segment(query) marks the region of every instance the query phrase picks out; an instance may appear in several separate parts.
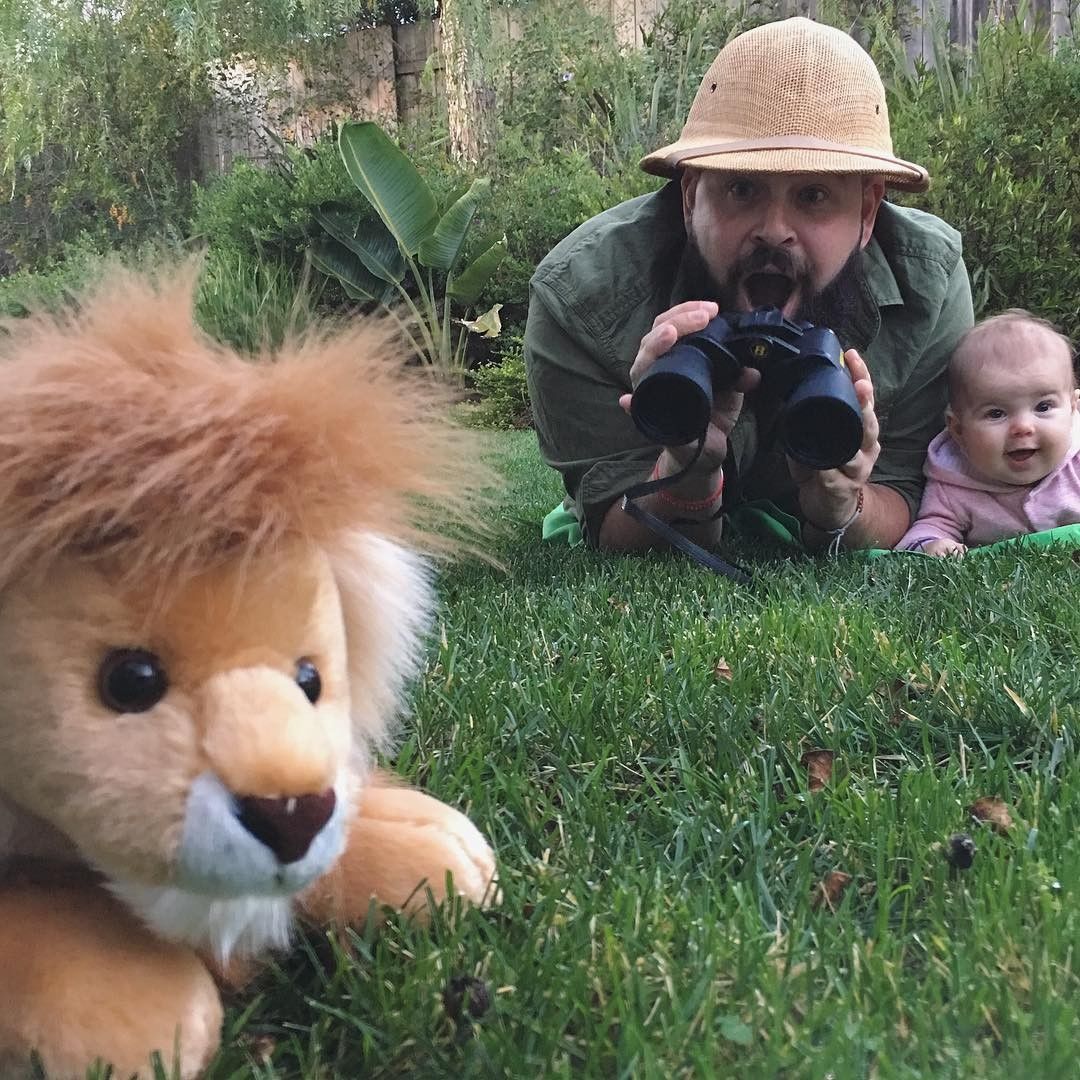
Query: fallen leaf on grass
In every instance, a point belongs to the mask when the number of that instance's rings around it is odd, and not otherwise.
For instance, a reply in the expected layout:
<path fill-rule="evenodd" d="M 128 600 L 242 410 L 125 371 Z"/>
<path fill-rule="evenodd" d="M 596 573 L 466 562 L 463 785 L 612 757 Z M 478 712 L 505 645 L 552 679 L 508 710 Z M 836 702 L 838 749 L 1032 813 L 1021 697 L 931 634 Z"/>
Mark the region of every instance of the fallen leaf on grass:
<path fill-rule="evenodd" d="M 835 911 L 843 894 L 852 881 L 851 875 L 843 871 L 833 870 L 826 874 L 825 878 L 817 885 L 812 901 L 812 908 L 816 910 L 822 906 L 827 906 L 830 911 Z"/>
<path fill-rule="evenodd" d="M 802 756 L 801 763 L 807 768 L 809 792 L 814 793 L 820 791 L 826 786 L 831 778 L 833 769 L 834 751 L 822 749 L 806 751 Z"/>
<path fill-rule="evenodd" d="M 714 667 L 714 676 L 717 680 L 732 681 L 733 677 L 732 669 L 724 658 L 719 658 Z"/>
<path fill-rule="evenodd" d="M 889 688 L 891 695 L 897 697 L 904 697 L 910 700 L 916 700 L 926 695 L 931 688 L 928 684 L 919 680 L 915 675 L 897 676 Z"/>
<path fill-rule="evenodd" d="M 979 799 L 969 807 L 969 813 L 977 820 L 988 825 L 997 832 L 1004 835 L 1012 828 L 1013 822 L 1008 808 L 1004 801 L 996 797 L 984 797 Z"/>

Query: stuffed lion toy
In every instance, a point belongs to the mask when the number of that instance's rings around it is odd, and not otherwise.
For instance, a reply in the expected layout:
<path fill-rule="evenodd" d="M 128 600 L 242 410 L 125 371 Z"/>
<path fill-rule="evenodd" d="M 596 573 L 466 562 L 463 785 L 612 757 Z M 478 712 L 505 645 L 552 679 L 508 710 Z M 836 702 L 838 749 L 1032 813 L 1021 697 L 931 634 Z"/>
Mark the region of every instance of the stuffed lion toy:
<path fill-rule="evenodd" d="M 32 316 L 0 327 L 0 973 L 0 1076 L 24 1076 L 36 1056 L 50 1077 L 81 1077 L 94 1062 L 112 1063 L 119 1076 L 148 1075 L 155 1052 L 183 1077 L 197 1076 L 218 1049 L 222 1011 L 218 986 L 228 969 L 286 944 L 295 919 L 326 925 L 362 921 L 375 903 L 417 913 L 445 898 L 448 881 L 465 900 L 482 904 L 493 889 L 494 861 L 488 844 L 461 812 L 390 779 L 376 767 L 408 678 L 417 670 L 433 600 L 427 557 L 447 523 L 462 523 L 478 477 L 476 446 L 447 420 L 447 396 L 423 370 L 404 363 L 396 334 L 374 321 L 294 341 L 273 357 L 243 358 L 199 333 L 193 320 L 194 269 L 168 276 L 113 272 L 73 314 Z"/>

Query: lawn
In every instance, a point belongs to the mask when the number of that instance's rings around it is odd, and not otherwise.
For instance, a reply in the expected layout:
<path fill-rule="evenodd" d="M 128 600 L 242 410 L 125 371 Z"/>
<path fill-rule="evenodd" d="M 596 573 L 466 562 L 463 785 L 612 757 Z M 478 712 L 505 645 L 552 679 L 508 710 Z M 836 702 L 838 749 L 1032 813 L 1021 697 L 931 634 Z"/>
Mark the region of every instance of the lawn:
<path fill-rule="evenodd" d="M 1064 551 L 988 555 L 963 564 L 912 557 L 826 561 L 760 559 L 754 586 L 738 587 L 674 556 L 613 558 L 539 544 L 538 520 L 558 496 L 558 479 L 541 466 L 531 432 L 494 436 L 510 478 L 497 545 L 505 568 L 467 562 L 442 573 L 440 624 L 396 766 L 404 775 L 471 814 L 499 850 L 504 902 L 495 912 L 446 912 L 429 931 L 397 923 L 339 946 L 311 937 L 232 1008 L 214 1077 L 837 1077 L 1061 1077 L 1077 1075 L 1080 932 L 1080 772 L 1076 769 L 1080 564 Z M 968 833 L 977 849 L 966 870 L 947 860 L 954 833 Z M 978 823 L 969 808 L 987 798 L 999 824 Z"/>

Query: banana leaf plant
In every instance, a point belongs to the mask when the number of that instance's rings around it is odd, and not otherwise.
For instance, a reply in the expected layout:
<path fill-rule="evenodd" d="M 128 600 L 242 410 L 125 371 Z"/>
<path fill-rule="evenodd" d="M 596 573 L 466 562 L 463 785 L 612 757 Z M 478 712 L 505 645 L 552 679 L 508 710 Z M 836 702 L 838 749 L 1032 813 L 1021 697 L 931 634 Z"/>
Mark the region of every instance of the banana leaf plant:
<path fill-rule="evenodd" d="M 338 280 L 348 297 L 374 302 L 397 316 L 419 354 L 434 367 L 456 375 L 462 371 L 470 320 L 453 317 L 452 306 L 471 309 L 507 252 L 505 235 L 481 242 L 476 258 L 462 266 L 467 239 L 479 206 L 490 194 L 490 181 L 483 177 L 452 196 L 442 209 L 410 158 L 372 121 L 353 121 L 340 126 L 337 145 L 348 175 L 375 211 L 376 218 L 359 223 L 348 214 L 327 208 L 313 215 L 322 232 L 308 247 L 308 258 L 317 269 Z M 400 320 L 398 301 L 411 317 Z"/>

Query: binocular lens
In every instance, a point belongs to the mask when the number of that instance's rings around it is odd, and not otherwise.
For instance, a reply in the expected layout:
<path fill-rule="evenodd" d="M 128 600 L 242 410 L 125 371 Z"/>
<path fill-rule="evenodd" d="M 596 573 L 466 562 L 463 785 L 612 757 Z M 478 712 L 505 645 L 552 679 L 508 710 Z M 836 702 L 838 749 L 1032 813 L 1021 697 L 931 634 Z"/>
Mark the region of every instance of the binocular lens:
<path fill-rule="evenodd" d="M 863 437 L 862 415 L 849 375 L 840 367 L 829 367 L 818 370 L 796 387 L 788 400 L 783 422 L 785 450 L 790 456 L 811 468 L 820 469 L 838 468 L 850 461 L 860 449 Z"/>
<path fill-rule="evenodd" d="M 676 446 L 696 442 L 706 430 L 711 416 L 713 394 L 710 361 L 696 348 L 676 345 L 669 353 L 659 359 L 634 391 L 631 404 L 631 415 L 638 429 L 648 438 L 659 445 Z"/>

